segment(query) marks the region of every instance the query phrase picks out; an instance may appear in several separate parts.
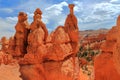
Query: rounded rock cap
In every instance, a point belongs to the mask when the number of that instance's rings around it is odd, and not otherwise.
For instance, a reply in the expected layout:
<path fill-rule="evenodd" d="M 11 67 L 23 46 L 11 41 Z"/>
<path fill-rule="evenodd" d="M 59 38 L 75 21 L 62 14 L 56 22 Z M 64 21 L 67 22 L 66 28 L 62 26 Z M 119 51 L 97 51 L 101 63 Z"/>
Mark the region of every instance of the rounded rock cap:
<path fill-rule="evenodd" d="M 35 15 L 38 14 L 42 15 L 42 11 L 38 8 L 37 8 L 34 13 Z"/>
<path fill-rule="evenodd" d="M 17 15 L 22 16 L 27 15 L 27 14 L 23 12 L 19 12 L 19 14 Z"/>
<path fill-rule="evenodd" d="M 24 12 L 19 12 L 18 17 L 18 21 L 21 21 L 19 22 L 27 20 L 27 18 L 28 18 L 26 13 Z"/>
<path fill-rule="evenodd" d="M 75 5 L 73 4 L 69 4 L 69 8 L 74 8 Z"/>

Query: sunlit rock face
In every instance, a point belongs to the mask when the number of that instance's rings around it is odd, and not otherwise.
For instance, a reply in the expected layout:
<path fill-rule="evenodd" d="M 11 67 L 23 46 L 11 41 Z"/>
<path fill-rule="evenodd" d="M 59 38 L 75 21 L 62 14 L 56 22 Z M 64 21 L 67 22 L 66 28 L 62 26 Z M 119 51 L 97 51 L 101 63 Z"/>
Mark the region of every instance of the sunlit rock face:
<path fill-rule="evenodd" d="M 70 15 L 69 13 L 66 19 L 64 27 L 65 27 L 65 30 L 68 34 L 70 38 L 71 44 L 74 51 L 72 52 L 75 53 L 79 50 L 78 49 L 79 44 L 78 46 L 79 38 L 79 32 L 77 18 L 75 16 L 73 10 L 74 12 L 73 7 L 74 9 L 74 4 L 70 4 L 69 7 L 70 11 Z"/>
<path fill-rule="evenodd" d="M 101 47 L 102 51 L 105 52 L 109 52 L 113 53 L 113 50 L 117 41 L 118 31 L 118 27 L 117 26 L 113 26 L 112 28 L 107 34 L 106 38 L 106 42 L 104 42 L 104 43 Z"/>
<path fill-rule="evenodd" d="M 14 36 L 14 40 L 13 38 L 14 43 L 13 44 L 11 39 L 11 45 L 10 45 L 12 48 L 14 52 L 13 56 L 23 56 L 26 52 L 27 54 L 26 46 L 27 48 L 27 38 L 29 31 L 29 25 L 27 21 L 27 14 L 23 12 L 19 12 L 18 17 L 18 21 L 15 27 L 16 32 Z"/>
<path fill-rule="evenodd" d="M 45 44 L 46 42 L 47 37 L 48 35 L 48 31 L 44 23 L 41 21 L 42 17 L 42 13 L 40 9 L 36 9 L 36 11 L 34 13 L 34 21 L 31 23 L 30 28 L 30 34 L 28 36 L 28 42 L 27 53 L 37 54 L 41 53 L 41 54 L 43 53 L 39 52 L 40 47 L 42 49 L 42 47 L 41 46 Z"/>
<path fill-rule="evenodd" d="M 15 40 L 13 36 L 9 38 L 8 50 L 6 51 L 10 54 L 13 54 L 14 56 L 15 52 Z"/>
<path fill-rule="evenodd" d="M 0 76 L 5 72 L 1 69 L 5 69 L 2 67 L 6 67 L 12 69 L 9 71 L 8 69 L 8 74 L 6 73 L 8 75 L 10 75 L 11 79 L 14 80 L 60 80 L 75 80 L 79 78 L 79 67 L 78 58 L 76 58 L 76 55 L 79 49 L 79 32 L 77 19 L 74 14 L 74 4 L 69 4 L 70 13 L 68 15 L 63 26 L 59 26 L 49 34 L 45 24 L 42 21 L 42 11 L 38 8 L 35 10 L 33 18 L 33 22 L 29 25 L 28 21 L 27 20 L 27 14 L 23 12 L 19 12 L 18 17 L 18 21 L 15 27 L 16 33 L 15 31 L 15 35 L 8 40 L 4 36 L 1 40 L 2 46 L 0 53 L 0 66 L 0 71 L 1 71 L 0 75 Z M 12 71 L 14 72 L 16 69 L 16 71 L 17 74 L 13 74 Z M 14 71 L 13 69 L 15 65 L 15 69 Z M 4 79 L 3 76 L 2 79 Z M 14 78 L 12 77 L 15 76 Z M 11 74 L 10 72 L 11 70 Z"/>
<path fill-rule="evenodd" d="M 120 36 L 119 38 L 120 30 L 120 16 L 119 14 L 117 21 L 118 32 L 117 36 L 118 35 L 117 39 L 117 43 L 114 50 L 113 55 L 113 57 L 114 63 L 118 73 L 120 74 L 120 70 L 119 72 L 120 68 L 119 65 L 120 67 L 120 57 L 119 59 L 120 53 Z"/>
<path fill-rule="evenodd" d="M 52 38 L 52 42 L 56 44 L 69 43 L 70 41 L 69 35 L 68 34 L 65 30 L 64 26 L 58 26 L 56 30 L 55 30 L 53 35 Z"/>
<path fill-rule="evenodd" d="M 67 17 L 64 26 L 59 26 L 53 31 L 49 34 L 48 35 L 48 31 L 45 25 L 42 21 L 42 11 L 38 8 L 35 10 L 33 18 L 35 19 L 33 21 L 28 28 L 27 27 L 28 32 L 27 36 L 25 34 L 20 36 L 24 36 L 25 35 L 26 37 L 23 38 L 22 39 L 22 40 L 27 39 L 27 46 L 25 47 L 27 51 L 28 52 L 24 54 L 24 57 L 19 56 L 21 55 L 16 56 L 19 57 L 20 70 L 21 74 L 21 78 L 24 80 L 55 80 L 59 77 L 60 78 L 56 80 L 63 80 L 67 79 L 70 80 L 77 79 L 79 75 L 79 65 L 77 61 L 79 61 L 75 57 L 79 49 L 79 32 L 78 26 L 77 19 L 74 14 L 74 4 L 69 4 L 70 12 Z M 71 64 L 66 67 L 64 66 L 67 64 Z M 17 41 L 18 36 L 16 36 L 17 38 L 15 38 L 16 40 Z M 21 26 L 24 27 L 26 26 Z M 16 32 L 17 34 L 17 29 Z M 25 42 L 21 43 L 22 44 Z M 24 49 L 19 49 L 22 50 Z M 19 43 L 19 40 L 18 41 Z"/>
<path fill-rule="evenodd" d="M 6 37 L 2 37 L 1 39 L 1 43 L 2 47 L 1 45 L 1 51 L 5 52 L 6 53 L 8 48 L 8 44 L 9 42 Z"/>
<path fill-rule="evenodd" d="M 120 53 L 119 52 L 120 48 L 119 43 L 120 43 L 119 39 L 120 29 L 119 25 L 120 26 L 119 24 L 120 20 L 120 16 L 118 16 L 117 23 L 117 25 L 115 26 L 108 32 L 105 43 L 101 46 L 102 53 L 98 56 L 96 58 L 94 63 L 95 73 L 95 80 L 119 80 L 120 78 L 120 71 L 119 73 L 120 67 L 119 69 L 120 62 L 119 57 L 118 59 Z"/>

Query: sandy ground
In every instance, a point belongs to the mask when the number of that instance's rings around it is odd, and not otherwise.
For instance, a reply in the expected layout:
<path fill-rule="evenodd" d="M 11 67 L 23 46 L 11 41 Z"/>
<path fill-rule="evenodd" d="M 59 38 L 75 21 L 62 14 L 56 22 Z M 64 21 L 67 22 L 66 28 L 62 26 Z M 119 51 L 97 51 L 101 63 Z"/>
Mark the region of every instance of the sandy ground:
<path fill-rule="evenodd" d="M 6 65 L 5 64 L 1 64 L 0 67 L 0 80 L 23 80 L 18 76 L 20 76 L 19 67 L 20 66 L 16 63 L 12 64 Z M 93 72 L 92 75 L 90 76 L 88 76 L 87 73 L 83 73 L 83 71 L 84 70 L 80 69 L 79 80 L 94 80 L 93 76 L 94 78 Z M 92 70 L 92 73 L 93 71 L 93 66 L 91 66 L 88 68 Z"/>
<path fill-rule="evenodd" d="M 80 69 L 80 75 L 79 80 L 94 80 L 94 73 L 93 66 L 89 66 L 89 70 L 92 72 L 90 76 L 88 76 L 87 72 L 85 73 L 84 74 L 82 69 Z"/>
<path fill-rule="evenodd" d="M 0 66 L 0 80 L 23 80 L 18 76 L 20 76 L 19 67 L 19 65 L 17 64 L 12 64 L 8 65 L 2 64 Z"/>

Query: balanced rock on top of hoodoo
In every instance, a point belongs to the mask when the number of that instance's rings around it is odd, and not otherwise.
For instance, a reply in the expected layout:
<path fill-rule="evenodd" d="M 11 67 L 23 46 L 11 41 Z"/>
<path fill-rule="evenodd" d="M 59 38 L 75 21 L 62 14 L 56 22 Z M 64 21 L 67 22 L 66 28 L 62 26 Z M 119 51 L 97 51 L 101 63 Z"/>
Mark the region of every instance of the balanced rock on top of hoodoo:
<path fill-rule="evenodd" d="M 74 4 L 69 4 L 70 13 L 68 15 L 65 21 L 64 28 L 65 26 L 65 30 L 68 34 L 70 38 L 70 43 L 72 47 L 73 51 L 72 49 L 72 53 L 74 56 L 74 58 L 77 53 L 79 49 L 79 34 L 78 23 L 77 19 L 74 14 Z"/>
<path fill-rule="evenodd" d="M 79 38 L 79 32 L 77 19 L 74 14 L 74 10 L 73 7 L 74 9 L 74 4 L 69 4 L 70 13 L 67 17 L 64 25 L 65 29 L 65 30 L 69 35 L 72 42 L 78 42 L 79 41 L 78 36 Z"/>

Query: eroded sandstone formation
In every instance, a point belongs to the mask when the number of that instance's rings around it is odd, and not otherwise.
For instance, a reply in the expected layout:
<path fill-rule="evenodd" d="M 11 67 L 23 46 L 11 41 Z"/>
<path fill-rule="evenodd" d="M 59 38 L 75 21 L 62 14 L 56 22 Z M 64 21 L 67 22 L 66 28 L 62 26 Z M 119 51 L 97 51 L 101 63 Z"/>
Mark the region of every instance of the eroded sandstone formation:
<path fill-rule="evenodd" d="M 28 42 L 27 53 L 29 53 L 38 54 L 39 52 L 39 47 L 45 44 L 46 42 L 47 37 L 48 35 L 48 31 L 44 23 L 41 21 L 42 17 L 42 13 L 40 9 L 36 9 L 36 11 L 34 13 L 34 21 L 31 23 L 30 28 L 30 34 L 28 36 Z"/>
<path fill-rule="evenodd" d="M 1 52 L 2 50 L 5 54 L 7 52 L 8 48 L 8 44 L 9 42 L 6 37 L 2 37 L 1 40 L 2 47 L 1 48 Z"/>
<path fill-rule="evenodd" d="M 116 40 L 117 44 L 115 46 L 113 54 L 113 57 L 114 63 L 118 73 L 120 74 L 120 66 L 119 68 L 120 64 L 120 57 L 119 59 L 120 53 L 120 36 L 119 38 L 120 31 L 120 16 L 119 14 L 117 21 L 118 32 L 119 34 L 117 34 L 117 42 Z"/>
<path fill-rule="evenodd" d="M 119 28 L 120 24 L 119 26 L 120 22 L 119 24 L 120 20 L 120 15 L 117 20 L 117 22 L 116 26 L 112 27 L 112 28 L 108 33 L 106 39 L 106 41 L 102 44 L 101 48 L 102 52 L 98 57 L 97 56 L 94 63 L 95 73 L 95 80 L 119 80 L 120 78 L 120 72 L 119 74 L 120 67 L 119 69 L 120 62 L 119 57 L 118 59 L 120 53 L 119 52 L 120 46 L 119 48 L 119 44 L 120 40 L 119 42 L 120 26 Z"/>
<path fill-rule="evenodd" d="M 14 56 L 23 56 L 26 52 L 27 54 L 26 46 L 27 48 L 27 38 L 29 31 L 29 25 L 27 21 L 27 14 L 23 12 L 20 12 L 18 16 L 18 21 L 15 27 L 16 32 L 13 41 L 14 39 L 14 43 L 13 45 L 11 40 L 11 45 L 9 46 L 14 47 L 13 50 L 15 51 L 13 55 Z"/>
<path fill-rule="evenodd" d="M 29 25 L 28 21 L 27 20 L 27 14 L 23 12 L 20 12 L 18 15 L 18 21 L 15 27 L 16 33 L 15 31 L 15 35 L 12 37 L 10 37 L 9 42 L 4 36 L 1 41 L 2 45 L 1 53 L 0 58 L 0 63 L 7 64 L 7 65 L 13 63 L 14 63 L 14 59 L 17 60 L 20 66 L 20 70 L 21 75 L 20 77 L 24 80 L 66 80 L 66 79 L 70 80 L 74 80 L 78 79 L 79 73 L 79 65 L 78 60 L 76 57 L 76 55 L 79 49 L 79 32 L 77 19 L 74 14 L 74 4 L 69 4 L 70 13 L 68 15 L 65 21 L 65 22 L 64 26 L 59 26 L 53 31 L 49 34 L 45 24 L 43 23 L 42 18 L 42 11 L 38 8 L 35 10 L 33 18 L 33 22 Z M 3 55 L 1 54 L 4 53 Z"/>
<path fill-rule="evenodd" d="M 68 15 L 66 19 L 65 23 L 64 27 L 65 25 L 65 30 L 68 34 L 69 35 L 71 44 L 74 51 L 73 52 L 73 53 L 77 53 L 78 49 L 79 44 L 78 46 L 79 39 L 78 36 L 79 38 L 79 32 L 77 18 L 75 16 L 73 10 L 74 12 L 73 7 L 74 9 L 74 4 L 70 4 L 69 6 L 70 10 L 70 14 Z"/>
<path fill-rule="evenodd" d="M 9 39 L 8 50 L 7 49 L 8 53 L 9 53 L 14 55 L 15 53 L 15 41 L 14 37 L 10 37 Z"/>
<path fill-rule="evenodd" d="M 76 63 L 77 59 L 75 59 L 75 57 L 79 49 L 79 33 L 77 19 L 74 14 L 73 10 L 74 6 L 75 5 L 71 4 L 69 6 L 70 10 L 70 14 L 68 15 L 64 26 L 58 26 L 54 31 L 49 34 L 48 35 L 48 31 L 45 25 L 42 21 L 42 11 L 38 8 L 35 10 L 34 15 L 34 21 L 31 23 L 28 36 L 26 34 L 26 37 L 21 39 L 23 40 L 27 38 L 27 44 L 28 42 L 27 49 L 27 54 L 25 54 L 23 58 L 21 58 L 19 62 L 20 66 L 20 70 L 22 79 L 25 80 L 50 80 L 49 78 L 53 79 L 51 80 L 56 80 L 57 77 L 60 77 L 60 80 L 63 80 L 67 78 L 71 80 L 73 79 L 77 79 L 79 74 L 79 66 L 77 62 Z M 68 66 L 69 70 L 68 68 L 66 73 L 66 69 L 67 68 L 63 66 L 67 63 L 70 63 L 70 66 Z M 50 75 L 48 78 L 47 75 Z M 25 46 L 20 46 L 23 47 Z M 17 30 L 16 31 L 17 33 Z M 17 38 L 16 39 L 17 41 Z"/>

